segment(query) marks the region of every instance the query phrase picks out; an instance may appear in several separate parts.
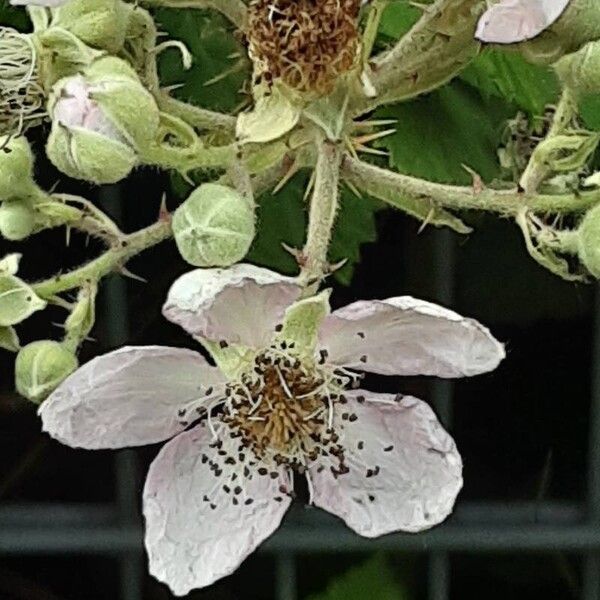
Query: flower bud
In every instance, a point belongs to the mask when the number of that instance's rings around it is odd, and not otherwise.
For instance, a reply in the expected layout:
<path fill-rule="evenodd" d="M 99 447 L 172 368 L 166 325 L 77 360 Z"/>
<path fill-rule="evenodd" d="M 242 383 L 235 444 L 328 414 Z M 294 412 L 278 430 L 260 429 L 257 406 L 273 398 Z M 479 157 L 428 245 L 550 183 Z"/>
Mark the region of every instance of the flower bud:
<path fill-rule="evenodd" d="M 145 147 L 155 137 L 158 127 L 158 109 L 152 97 L 143 87 L 130 67 L 120 60 L 111 57 L 96 61 L 84 74 L 62 79 L 54 86 L 49 105 L 49 110 L 53 123 L 47 146 L 48 157 L 61 171 L 74 178 L 83 179 L 99 184 L 116 182 L 128 175 L 137 162 L 137 149 Z"/>
<path fill-rule="evenodd" d="M 21 136 L 21 137 L 11 139 L 6 144 L 6 138 L 0 138 L 0 201 L 22 195 L 28 192 L 32 186 L 33 169 L 34 159 L 32 151 L 26 138 Z"/>
<path fill-rule="evenodd" d="M 577 231 L 578 235 L 578 255 L 580 260 L 590 273 L 595 277 L 600 279 L 600 206 L 596 206 L 587 212 L 579 226 Z"/>
<path fill-rule="evenodd" d="M 231 188 L 217 184 L 208 183 L 200 186 L 189 197 L 174 213 L 172 226 L 176 243 L 180 253 L 187 262 L 198 267 L 228 266 L 242 259 L 248 251 L 255 234 L 255 219 L 253 207 L 250 201 Z"/>
<path fill-rule="evenodd" d="M 61 27 L 71 32 L 85 43 L 93 47 L 105 50 L 111 53 L 117 53 L 123 46 L 129 18 L 130 7 L 120 0 L 72 0 L 64 3 L 55 11 L 51 26 Z"/>
<path fill-rule="evenodd" d="M 8 240 L 15 241 L 23 240 L 33 233 L 36 224 L 35 213 L 31 205 L 27 200 L 17 199 L 11 199 L 0 204 L 0 235 Z"/>
<path fill-rule="evenodd" d="M 56 341 L 48 340 L 42 340 L 28 344 L 19 351 L 15 363 L 15 373 L 16 389 L 21 395 L 38 404 L 42 401 L 72 373 L 78 368 L 78 362 L 76 356 Z"/>

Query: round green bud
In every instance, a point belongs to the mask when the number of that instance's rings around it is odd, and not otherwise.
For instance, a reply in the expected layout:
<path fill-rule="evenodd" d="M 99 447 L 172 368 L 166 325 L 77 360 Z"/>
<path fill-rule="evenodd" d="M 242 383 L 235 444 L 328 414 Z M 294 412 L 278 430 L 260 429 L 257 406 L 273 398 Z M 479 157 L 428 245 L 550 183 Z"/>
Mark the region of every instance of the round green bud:
<path fill-rule="evenodd" d="M 578 235 L 578 255 L 581 262 L 594 277 L 600 278 L 600 205 L 588 211 L 581 222 L 577 231 Z"/>
<path fill-rule="evenodd" d="M 172 224 L 175 240 L 180 253 L 187 262 L 195 266 L 202 267 L 228 266 L 244 258 L 249 249 L 255 234 L 255 217 L 252 203 L 232 188 L 217 184 L 207 183 L 194 190 L 187 200 L 174 212 Z"/>
<path fill-rule="evenodd" d="M 85 43 L 95 48 L 105 50 L 111 53 L 116 53 L 122 49 L 125 39 L 131 7 L 120 0 L 70 0 L 54 11 L 54 16 L 51 25 L 61 27 L 69 31 Z"/>
<path fill-rule="evenodd" d="M 31 205 L 28 201 L 19 199 L 11 199 L 0 204 L 0 235 L 8 240 L 15 241 L 19 241 L 25 239 L 33 233 L 36 224 L 35 213 Z"/>
<path fill-rule="evenodd" d="M 13 138 L 6 142 L 6 138 L 0 137 L 0 201 L 4 200 L 27 193 L 32 188 L 34 157 L 31 148 L 26 138 L 22 136 L 21 137 Z"/>
<path fill-rule="evenodd" d="M 64 347 L 58 342 L 50 340 L 42 340 L 28 344 L 19 351 L 15 364 L 15 375 L 16 389 L 21 395 L 38 404 L 40 403 L 72 373 L 78 368 L 78 361 L 75 355 Z"/>

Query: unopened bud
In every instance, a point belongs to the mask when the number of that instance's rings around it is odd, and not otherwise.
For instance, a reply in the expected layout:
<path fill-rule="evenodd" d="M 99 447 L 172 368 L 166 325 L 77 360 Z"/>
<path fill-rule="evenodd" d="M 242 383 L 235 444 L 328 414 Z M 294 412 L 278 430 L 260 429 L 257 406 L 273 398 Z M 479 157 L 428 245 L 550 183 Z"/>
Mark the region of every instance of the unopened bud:
<path fill-rule="evenodd" d="M 578 235 L 578 255 L 580 260 L 590 273 L 595 277 L 600 279 L 600 206 L 596 206 L 587 212 L 579 226 L 577 231 Z"/>
<path fill-rule="evenodd" d="M 58 342 L 50 340 L 41 340 L 29 344 L 20 350 L 15 361 L 15 376 L 16 388 L 19 393 L 33 402 L 39 404 L 79 366 L 75 355 Z"/>
<path fill-rule="evenodd" d="M 32 188 L 32 183 L 34 159 L 32 151 L 26 138 L 21 136 L 21 137 L 10 139 L 7 143 L 6 138 L 0 137 L 0 201 L 5 200 L 26 194 Z"/>
<path fill-rule="evenodd" d="M 36 222 L 34 210 L 29 202 L 24 199 L 11 199 L 0 204 L 0 236 L 12 241 L 19 241 L 25 239 L 34 232 Z"/>
<path fill-rule="evenodd" d="M 218 184 L 207 183 L 200 186 L 189 197 L 174 213 L 172 226 L 176 243 L 182 257 L 193 266 L 203 267 L 228 266 L 242 259 L 247 253 L 255 235 L 255 216 L 251 201 L 245 198 L 234 189 Z"/>

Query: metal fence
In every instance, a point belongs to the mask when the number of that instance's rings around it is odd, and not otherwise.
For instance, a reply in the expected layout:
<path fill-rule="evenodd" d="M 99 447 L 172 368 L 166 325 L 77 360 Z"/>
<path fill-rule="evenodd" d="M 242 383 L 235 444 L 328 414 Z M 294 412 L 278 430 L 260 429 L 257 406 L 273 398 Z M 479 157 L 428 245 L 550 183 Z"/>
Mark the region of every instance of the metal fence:
<path fill-rule="evenodd" d="M 581 556 L 584 561 L 581 600 L 600 600 L 600 368 L 592 370 L 589 446 L 586 502 L 460 502 L 449 522 L 428 532 L 416 535 L 394 534 L 375 540 L 362 540 L 335 519 L 319 511 L 293 511 L 283 526 L 259 551 L 273 555 L 275 563 L 275 595 L 278 600 L 297 600 L 296 559 L 303 554 L 371 551 L 378 549 L 424 553 L 428 562 L 428 600 L 448 600 L 451 594 L 453 553 L 492 553 L 563 552 Z M 98 505 L 82 504 L 0 505 L 0 555 L 102 555 L 119 558 L 121 587 L 119 600 L 142 600 L 145 563 L 142 547 L 142 526 L 139 520 L 139 471 L 135 452 L 123 451 L 115 455 L 117 497 L 113 503 Z M 448 234 L 441 232 L 435 238 L 435 285 L 438 300 L 452 306 L 455 275 L 454 245 Z M 124 286 L 115 278 L 110 284 L 105 302 L 112 307 L 109 334 L 113 346 L 127 339 L 127 315 L 114 307 L 125 307 Z M 432 396 L 441 419 L 451 430 L 453 384 L 447 380 L 433 384 Z M 600 359 L 600 294 L 597 294 L 593 362 L 597 366 Z"/>

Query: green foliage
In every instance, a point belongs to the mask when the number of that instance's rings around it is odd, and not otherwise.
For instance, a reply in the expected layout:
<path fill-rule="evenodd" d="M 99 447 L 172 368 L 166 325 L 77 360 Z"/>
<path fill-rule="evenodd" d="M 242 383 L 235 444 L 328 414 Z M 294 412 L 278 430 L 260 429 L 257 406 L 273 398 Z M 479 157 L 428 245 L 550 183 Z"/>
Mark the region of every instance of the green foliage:
<path fill-rule="evenodd" d="M 343 575 L 331 581 L 327 589 L 323 592 L 310 596 L 307 600 L 407 600 L 409 595 L 406 589 L 396 578 L 385 558 L 381 555 L 377 555 L 362 564 L 350 570 Z"/>
<path fill-rule="evenodd" d="M 237 108 L 246 98 L 240 93 L 244 82 L 249 76 L 250 64 L 245 57 L 245 51 L 236 39 L 224 18 L 213 12 L 197 10 L 186 10 L 162 9 L 156 12 L 157 21 L 161 28 L 166 31 L 172 39 L 182 41 L 193 55 L 193 66 L 188 70 L 184 71 L 179 52 L 174 49 L 167 50 L 160 58 L 159 65 L 161 80 L 165 85 L 184 84 L 173 93 L 178 98 L 209 109 L 229 112 Z M 218 81 L 210 82 L 218 76 Z M 222 78 L 224 72 L 229 73 Z"/>
<path fill-rule="evenodd" d="M 594 94 L 585 96 L 580 100 L 579 107 L 580 115 L 585 125 L 589 128 L 595 131 L 600 131 L 600 95 Z"/>
<path fill-rule="evenodd" d="M 303 174 L 296 177 L 277 194 L 265 194 L 259 199 L 258 220 L 258 234 L 248 256 L 248 260 L 287 274 L 297 274 L 297 265 L 295 259 L 283 248 L 282 243 L 295 248 L 301 248 L 304 242 L 307 220 L 307 205 L 303 199 L 307 183 L 307 176 Z M 374 214 L 379 205 L 370 198 L 358 198 L 345 188 L 342 192 L 341 208 L 330 248 L 329 259 L 334 262 L 347 258 L 348 262 L 334 275 L 339 282 L 348 285 L 352 277 L 354 266 L 360 259 L 360 247 L 363 243 L 376 241 L 376 232 Z"/>
<path fill-rule="evenodd" d="M 484 98 L 496 97 L 504 100 L 531 114 L 538 115 L 543 113 L 546 105 L 554 102 L 558 99 L 559 86 L 556 76 L 549 68 L 535 65 L 527 62 L 520 54 L 497 50 L 485 50 L 460 74 L 462 79 L 480 90 Z"/>
<path fill-rule="evenodd" d="M 459 80 L 409 103 L 402 103 L 380 109 L 377 113 L 378 118 L 392 118 L 397 120 L 395 134 L 382 139 L 379 145 L 390 151 L 390 165 L 401 172 L 445 183 L 470 183 L 471 177 L 463 165 L 477 172 L 484 180 L 488 181 L 499 175 L 499 166 L 496 153 L 505 121 L 514 114 L 514 107 L 494 98 L 484 99 L 477 89 Z"/>

